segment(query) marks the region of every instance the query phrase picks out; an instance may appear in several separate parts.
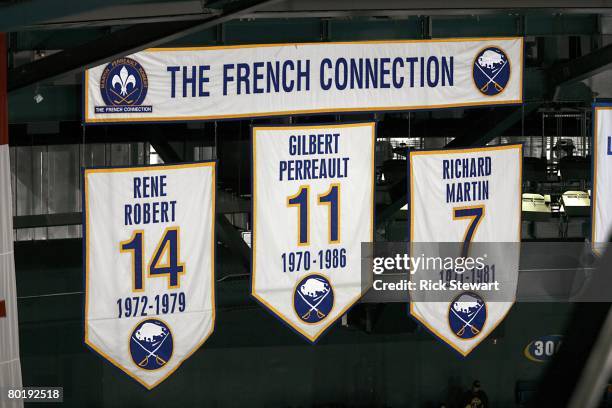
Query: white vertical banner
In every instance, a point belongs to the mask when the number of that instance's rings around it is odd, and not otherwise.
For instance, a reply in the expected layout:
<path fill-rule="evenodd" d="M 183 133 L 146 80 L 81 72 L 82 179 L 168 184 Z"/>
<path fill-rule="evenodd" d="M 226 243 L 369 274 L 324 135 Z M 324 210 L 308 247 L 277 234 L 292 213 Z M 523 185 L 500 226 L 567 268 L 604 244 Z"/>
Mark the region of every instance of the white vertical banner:
<path fill-rule="evenodd" d="M 260 127 L 253 127 L 253 232 L 252 295 L 266 308 L 308 341 L 313 342 L 357 301 L 369 284 L 361 279 L 361 244 L 373 240 L 375 123 L 356 123 L 348 124 Z"/>
<path fill-rule="evenodd" d="M 453 255 L 451 267 L 415 271 L 411 278 L 420 290 L 411 291 L 410 313 L 436 336 L 465 357 L 493 331 L 504 318 L 514 302 L 518 276 L 521 213 L 522 145 L 501 145 L 471 149 L 427 150 L 412 151 L 409 156 L 410 222 L 411 256 L 416 257 L 424 255 L 442 257 L 438 251 L 444 252 L 442 243 L 457 243 L 450 246 Z"/>
<path fill-rule="evenodd" d="M 609 239 L 612 233 L 612 190 L 612 105 L 599 105 L 594 107 L 593 166 L 592 223 L 592 241 L 595 249 L 601 249 Z"/>
<path fill-rule="evenodd" d="M 86 169 L 84 178 L 85 246 L 85 344 L 147 388 L 152 389 L 168 377 L 192 354 L 200 347 L 213 332 L 215 319 L 214 270 L 215 162 L 143 167 Z"/>
<path fill-rule="evenodd" d="M 21 370 L 19 352 L 19 339 L 15 271 L 13 245 L 13 237 L 11 179 L 9 148 L 8 144 L 0 144 L 0 389 L 5 391 L 9 388 L 17 388 L 22 386 Z M 23 407 L 23 402 L 19 400 L 8 401 L 5 394 L 0 399 L 0 407 L 4 408 Z"/>

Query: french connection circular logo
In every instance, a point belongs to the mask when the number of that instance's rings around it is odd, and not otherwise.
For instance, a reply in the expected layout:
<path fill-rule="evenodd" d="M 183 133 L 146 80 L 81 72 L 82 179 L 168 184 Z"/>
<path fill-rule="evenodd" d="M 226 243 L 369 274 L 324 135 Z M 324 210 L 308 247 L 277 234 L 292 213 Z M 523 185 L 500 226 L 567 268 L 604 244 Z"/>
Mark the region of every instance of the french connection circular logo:
<path fill-rule="evenodd" d="M 135 60 L 125 57 L 114 60 L 105 67 L 100 80 L 100 89 L 102 98 L 107 106 L 137 106 L 143 103 L 147 93 L 148 87 L 148 81 L 146 73 L 143 67 Z"/>

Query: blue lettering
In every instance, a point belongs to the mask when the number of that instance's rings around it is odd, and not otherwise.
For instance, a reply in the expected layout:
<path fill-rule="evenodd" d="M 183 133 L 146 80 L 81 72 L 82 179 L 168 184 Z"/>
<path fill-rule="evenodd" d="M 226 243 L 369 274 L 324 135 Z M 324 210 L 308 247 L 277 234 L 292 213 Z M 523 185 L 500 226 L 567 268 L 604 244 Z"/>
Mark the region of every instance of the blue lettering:
<path fill-rule="evenodd" d="M 427 67 L 427 82 L 429 87 L 436 87 L 438 83 L 439 77 L 439 63 L 437 57 L 432 56 L 428 58 Z M 432 64 L 433 68 L 434 74 L 432 74 Z"/>
<path fill-rule="evenodd" d="M 417 58 L 415 57 L 408 57 L 410 58 L 406 58 L 406 63 L 407 61 L 410 65 L 409 72 L 410 70 L 410 87 L 414 87 L 414 65 L 417 60 Z"/>
<path fill-rule="evenodd" d="M 390 68 L 389 70 L 388 65 L 390 62 L 390 58 L 381 58 L 380 61 L 381 67 L 380 72 L 381 76 L 380 81 L 380 88 L 382 89 L 386 89 L 390 88 L 390 86 L 389 81 L 388 83 L 386 79 L 390 72 Z"/>
<path fill-rule="evenodd" d="M 224 64 L 223 69 L 223 96 L 227 95 L 227 88 L 228 82 L 232 82 L 235 78 L 233 76 L 229 75 L 229 70 L 234 69 L 234 65 L 232 64 Z"/>
<path fill-rule="evenodd" d="M 350 88 L 354 90 L 356 84 L 358 89 L 361 89 L 363 86 L 363 74 L 362 76 L 363 68 L 363 58 L 359 58 L 358 61 L 359 65 L 357 67 L 355 60 L 353 59 L 350 60 L 351 73 L 350 84 Z"/>
<path fill-rule="evenodd" d="M 291 69 L 289 70 L 294 70 L 295 66 L 294 62 L 290 60 L 283 62 L 282 76 L 283 74 L 283 90 L 286 92 L 290 92 L 294 89 L 295 81 L 292 79 L 288 81 L 287 68 Z"/>
<path fill-rule="evenodd" d="M 138 177 L 134 177 L 133 182 L 133 198 L 142 198 L 140 190 L 142 182 L 142 180 Z"/>
<path fill-rule="evenodd" d="M 176 82 L 176 72 L 180 70 L 180 66 L 167 66 L 167 71 L 171 73 L 171 98 L 175 98 Z"/>
<path fill-rule="evenodd" d="M 420 58 L 420 86 L 423 87 L 424 87 L 425 76 L 424 74 L 425 70 L 424 65 L 424 58 Z"/>
<path fill-rule="evenodd" d="M 402 59 L 398 57 L 393 60 L 392 77 L 393 82 L 393 86 L 397 89 L 401 88 L 403 86 L 404 80 L 403 76 L 399 75 L 399 72 L 402 67 L 403 69 L 404 63 Z"/>
<path fill-rule="evenodd" d="M 324 71 L 325 67 L 329 68 L 333 67 L 330 59 L 329 58 L 325 58 L 321 61 L 320 70 L 320 84 L 322 89 L 324 90 L 328 90 L 331 88 L 332 84 L 332 80 L 328 78 L 328 81 L 325 81 L 325 75 Z"/>
<path fill-rule="evenodd" d="M 449 86 L 454 86 L 454 57 L 452 56 L 449 58 L 450 62 L 450 65 L 446 57 L 442 57 L 442 86 L 446 86 L 447 82 Z"/>
<path fill-rule="evenodd" d="M 365 63 L 366 73 L 366 88 L 370 88 L 370 81 L 372 84 L 372 88 L 378 88 L 378 65 L 375 60 L 373 64 L 372 63 L 370 59 L 366 59 L 366 65 Z"/>
<path fill-rule="evenodd" d="M 262 87 L 261 89 L 258 85 L 258 81 L 262 80 L 264 76 L 263 74 L 258 71 L 262 68 L 263 68 L 264 64 L 263 62 L 255 62 L 253 65 L 253 93 L 258 94 L 263 93 L 264 91 Z"/>
<path fill-rule="evenodd" d="M 278 73 L 280 69 L 280 62 L 276 60 L 274 70 L 272 66 L 272 63 L 268 62 L 267 65 L 267 88 L 266 90 L 269 94 L 272 88 L 275 92 L 279 92 L 279 84 Z"/>
<path fill-rule="evenodd" d="M 298 70 L 297 78 L 298 84 L 297 89 L 298 91 L 302 90 L 302 79 L 305 80 L 305 89 L 306 91 L 310 90 L 310 60 L 306 60 L 304 69 L 302 69 L 302 61 L 298 60 L 297 68 Z"/>
<path fill-rule="evenodd" d="M 183 65 L 183 97 L 187 97 L 187 85 L 190 84 L 192 89 L 191 96 L 194 97 L 196 96 L 196 66 L 192 66 L 191 73 L 191 77 L 188 76 L 187 71 L 187 67 Z"/>
<path fill-rule="evenodd" d="M 210 70 L 210 66 L 208 65 L 200 65 L 199 68 L 199 96 L 202 97 L 207 97 L 211 94 L 208 91 L 204 91 L 204 83 L 208 83 L 210 80 L 209 78 L 205 76 L 204 72 Z"/>
<path fill-rule="evenodd" d="M 336 88 L 340 90 L 344 90 L 347 86 L 348 78 L 348 68 L 346 59 L 340 58 L 336 61 L 335 74 L 335 78 Z"/>
<path fill-rule="evenodd" d="M 250 68 L 248 64 L 244 63 L 239 63 L 237 66 L 237 95 L 241 94 L 242 87 L 242 83 L 244 83 L 246 90 L 246 94 L 250 94 L 249 76 L 250 72 Z"/>

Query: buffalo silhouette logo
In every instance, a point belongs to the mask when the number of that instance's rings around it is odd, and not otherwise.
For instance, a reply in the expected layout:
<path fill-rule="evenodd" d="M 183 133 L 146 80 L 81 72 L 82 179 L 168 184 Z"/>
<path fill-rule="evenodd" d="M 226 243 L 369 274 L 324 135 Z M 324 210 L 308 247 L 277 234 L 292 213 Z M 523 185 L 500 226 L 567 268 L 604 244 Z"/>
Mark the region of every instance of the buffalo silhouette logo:
<path fill-rule="evenodd" d="M 487 315 L 487 311 L 485 303 L 478 294 L 470 292 L 464 292 L 456 297 L 449 305 L 448 319 L 450 328 L 456 336 L 462 339 L 470 339 L 479 335 L 486 321 Z"/>
<path fill-rule="evenodd" d="M 146 370 L 156 370 L 166 365 L 172 356 L 173 350 L 173 341 L 172 334 L 168 326 L 160 320 L 156 319 L 148 319 L 139 323 L 132 332 L 129 345 L 130 352 L 132 359 L 137 366 Z"/>
<path fill-rule="evenodd" d="M 493 96 L 503 92 L 509 81 L 511 71 L 510 62 L 505 52 L 501 49 L 497 47 L 489 47 L 480 51 L 477 55 L 473 63 L 473 79 L 476 86 L 481 93 L 488 96 Z"/>
<path fill-rule="evenodd" d="M 313 324 L 318 323 L 326 318 L 333 307 L 334 301 L 334 295 L 332 287 L 328 279 L 322 275 L 312 274 L 305 277 L 297 284 L 293 298 L 295 311 L 299 318 L 304 322 Z"/>

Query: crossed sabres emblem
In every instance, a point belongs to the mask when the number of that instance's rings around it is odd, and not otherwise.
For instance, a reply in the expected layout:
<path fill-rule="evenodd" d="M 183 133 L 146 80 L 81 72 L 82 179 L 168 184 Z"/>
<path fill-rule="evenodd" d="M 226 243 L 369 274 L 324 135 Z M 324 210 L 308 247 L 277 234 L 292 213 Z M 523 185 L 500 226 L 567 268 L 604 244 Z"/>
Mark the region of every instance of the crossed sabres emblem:
<path fill-rule="evenodd" d="M 332 290 L 328 282 L 323 278 L 310 277 L 303 280 L 304 283 L 299 285 L 296 291 L 299 297 L 307 306 L 308 310 L 300 315 L 302 320 L 307 321 L 311 319 L 311 314 L 315 312 L 319 321 L 323 319 L 328 315 L 329 311 L 325 312 L 321 310 L 321 304 L 329 297 L 332 292 Z"/>
<path fill-rule="evenodd" d="M 474 337 L 479 334 L 481 330 L 473 322 L 479 315 L 485 305 L 484 301 L 475 296 L 465 293 L 460 296 L 450 304 L 450 313 L 460 320 L 464 324 L 454 333 L 459 337 L 463 337 L 466 329 L 470 330 L 472 335 L 470 338 Z M 463 312 L 471 317 L 466 318 L 458 312 Z M 476 308 L 476 310 L 472 309 Z"/>
<path fill-rule="evenodd" d="M 484 85 L 480 87 L 480 92 L 487 93 L 489 85 L 493 85 L 497 91 L 497 93 L 501 92 L 504 88 L 496 79 L 508 63 L 508 59 L 503 53 L 488 49 L 481 54 L 474 65 L 488 80 Z M 492 69 L 492 75 L 486 72 L 483 67 Z M 495 66 L 501 64 L 499 68 Z"/>
<path fill-rule="evenodd" d="M 156 364 L 160 367 L 164 366 L 167 362 L 167 361 L 159 355 L 159 351 L 168 338 L 172 336 L 166 327 L 149 322 L 145 322 L 140 328 L 132 333 L 131 340 L 147 354 L 136 364 L 145 369 L 149 364 L 149 358 L 154 358 Z M 147 338 L 151 338 L 154 349 L 149 348 L 142 344 Z M 162 336 L 161 340 L 157 340 L 155 339 Z"/>

